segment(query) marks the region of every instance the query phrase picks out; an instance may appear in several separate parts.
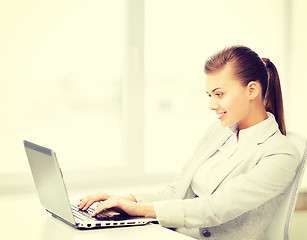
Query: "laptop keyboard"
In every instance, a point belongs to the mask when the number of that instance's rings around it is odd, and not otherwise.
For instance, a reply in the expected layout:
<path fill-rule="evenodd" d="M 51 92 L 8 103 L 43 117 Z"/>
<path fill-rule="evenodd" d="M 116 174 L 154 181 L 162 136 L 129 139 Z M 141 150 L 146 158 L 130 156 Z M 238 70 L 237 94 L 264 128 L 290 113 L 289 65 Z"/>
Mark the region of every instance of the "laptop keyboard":
<path fill-rule="evenodd" d="M 75 205 L 71 205 L 72 210 L 73 214 L 73 216 L 83 221 L 86 220 L 90 220 L 92 221 L 96 219 L 93 216 L 92 218 L 93 211 L 94 213 L 93 209 L 88 209 L 87 211 L 81 210 L 76 206 Z"/>
<path fill-rule="evenodd" d="M 89 221 L 87 220 L 96 221 L 103 221 L 103 220 L 107 221 L 111 221 L 126 220 L 129 216 L 129 215 L 121 213 L 116 212 L 112 210 L 105 210 L 101 212 L 94 217 L 92 217 L 93 212 L 94 214 L 94 209 L 90 208 L 87 209 L 89 210 L 81 210 L 76 206 L 75 205 L 71 205 L 73 216 L 83 221 Z"/>

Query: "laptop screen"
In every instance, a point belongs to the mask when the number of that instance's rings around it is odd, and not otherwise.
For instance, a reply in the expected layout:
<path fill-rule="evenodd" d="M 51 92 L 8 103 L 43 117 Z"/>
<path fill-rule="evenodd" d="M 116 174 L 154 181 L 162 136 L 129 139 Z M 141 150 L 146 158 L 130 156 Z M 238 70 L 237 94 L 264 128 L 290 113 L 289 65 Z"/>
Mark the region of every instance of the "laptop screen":
<path fill-rule="evenodd" d="M 37 191 L 38 193 L 41 204 L 49 211 L 54 214 L 75 225 L 75 221 L 72 213 L 71 208 L 61 170 L 58 164 L 55 153 L 52 150 L 24 140 L 24 145 Z"/>

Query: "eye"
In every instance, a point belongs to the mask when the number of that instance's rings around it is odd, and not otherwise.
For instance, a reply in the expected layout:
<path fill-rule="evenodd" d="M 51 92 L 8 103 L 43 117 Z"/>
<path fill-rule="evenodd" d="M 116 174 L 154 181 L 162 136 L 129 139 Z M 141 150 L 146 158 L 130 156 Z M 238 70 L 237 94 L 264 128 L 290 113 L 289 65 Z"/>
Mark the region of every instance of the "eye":
<path fill-rule="evenodd" d="M 223 96 L 223 93 L 216 93 L 215 95 L 220 98 L 221 97 Z"/>

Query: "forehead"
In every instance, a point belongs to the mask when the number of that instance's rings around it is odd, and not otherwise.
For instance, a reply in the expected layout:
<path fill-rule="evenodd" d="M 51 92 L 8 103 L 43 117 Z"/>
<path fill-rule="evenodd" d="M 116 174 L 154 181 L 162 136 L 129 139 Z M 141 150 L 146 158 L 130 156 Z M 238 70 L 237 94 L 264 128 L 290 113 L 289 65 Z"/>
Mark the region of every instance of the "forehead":
<path fill-rule="evenodd" d="M 234 87 L 241 86 L 241 82 L 234 76 L 232 66 L 229 64 L 227 64 L 220 70 L 206 75 L 206 88 L 207 92 L 213 92 L 211 91 L 217 88 L 226 89 L 226 90 Z"/>

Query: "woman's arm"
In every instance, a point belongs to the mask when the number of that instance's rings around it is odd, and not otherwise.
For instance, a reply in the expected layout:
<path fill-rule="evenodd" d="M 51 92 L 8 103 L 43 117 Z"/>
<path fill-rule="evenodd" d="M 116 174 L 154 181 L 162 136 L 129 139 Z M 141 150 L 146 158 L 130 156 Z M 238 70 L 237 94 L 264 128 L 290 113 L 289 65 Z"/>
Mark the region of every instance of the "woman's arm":
<path fill-rule="evenodd" d="M 120 200 L 113 203 L 125 208 L 129 212 L 133 214 L 142 214 L 139 216 L 148 216 L 152 217 L 156 215 L 154 209 L 154 205 L 143 204 L 146 203 L 151 203 L 159 201 L 172 200 L 176 198 L 176 194 L 179 188 L 182 189 L 182 184 L 189 169 L 199 157 L 199 153 L 203 151 L 210 142 L 212 138 L 212 134 L 218 133 L 216 129 L 219 124 L 213 124 L 206 132 L 199 142 L 192 156 L 188 160 L 172 183 L 165 187 L 165 188 L 155 192 L 141 193 L 133 193 L 133 195 L 125 196 L 112 196 L 104 193 L 100 193 L 88 196 L 80 200 L 79 208 L 85 210 L 95 202 L 110 200 Z M 125 202 L 127 201 L 137 203 L 137 205 Z M 101 211 L 101 209 L 105 209 L 105 205 L 95 214 Z"/>

